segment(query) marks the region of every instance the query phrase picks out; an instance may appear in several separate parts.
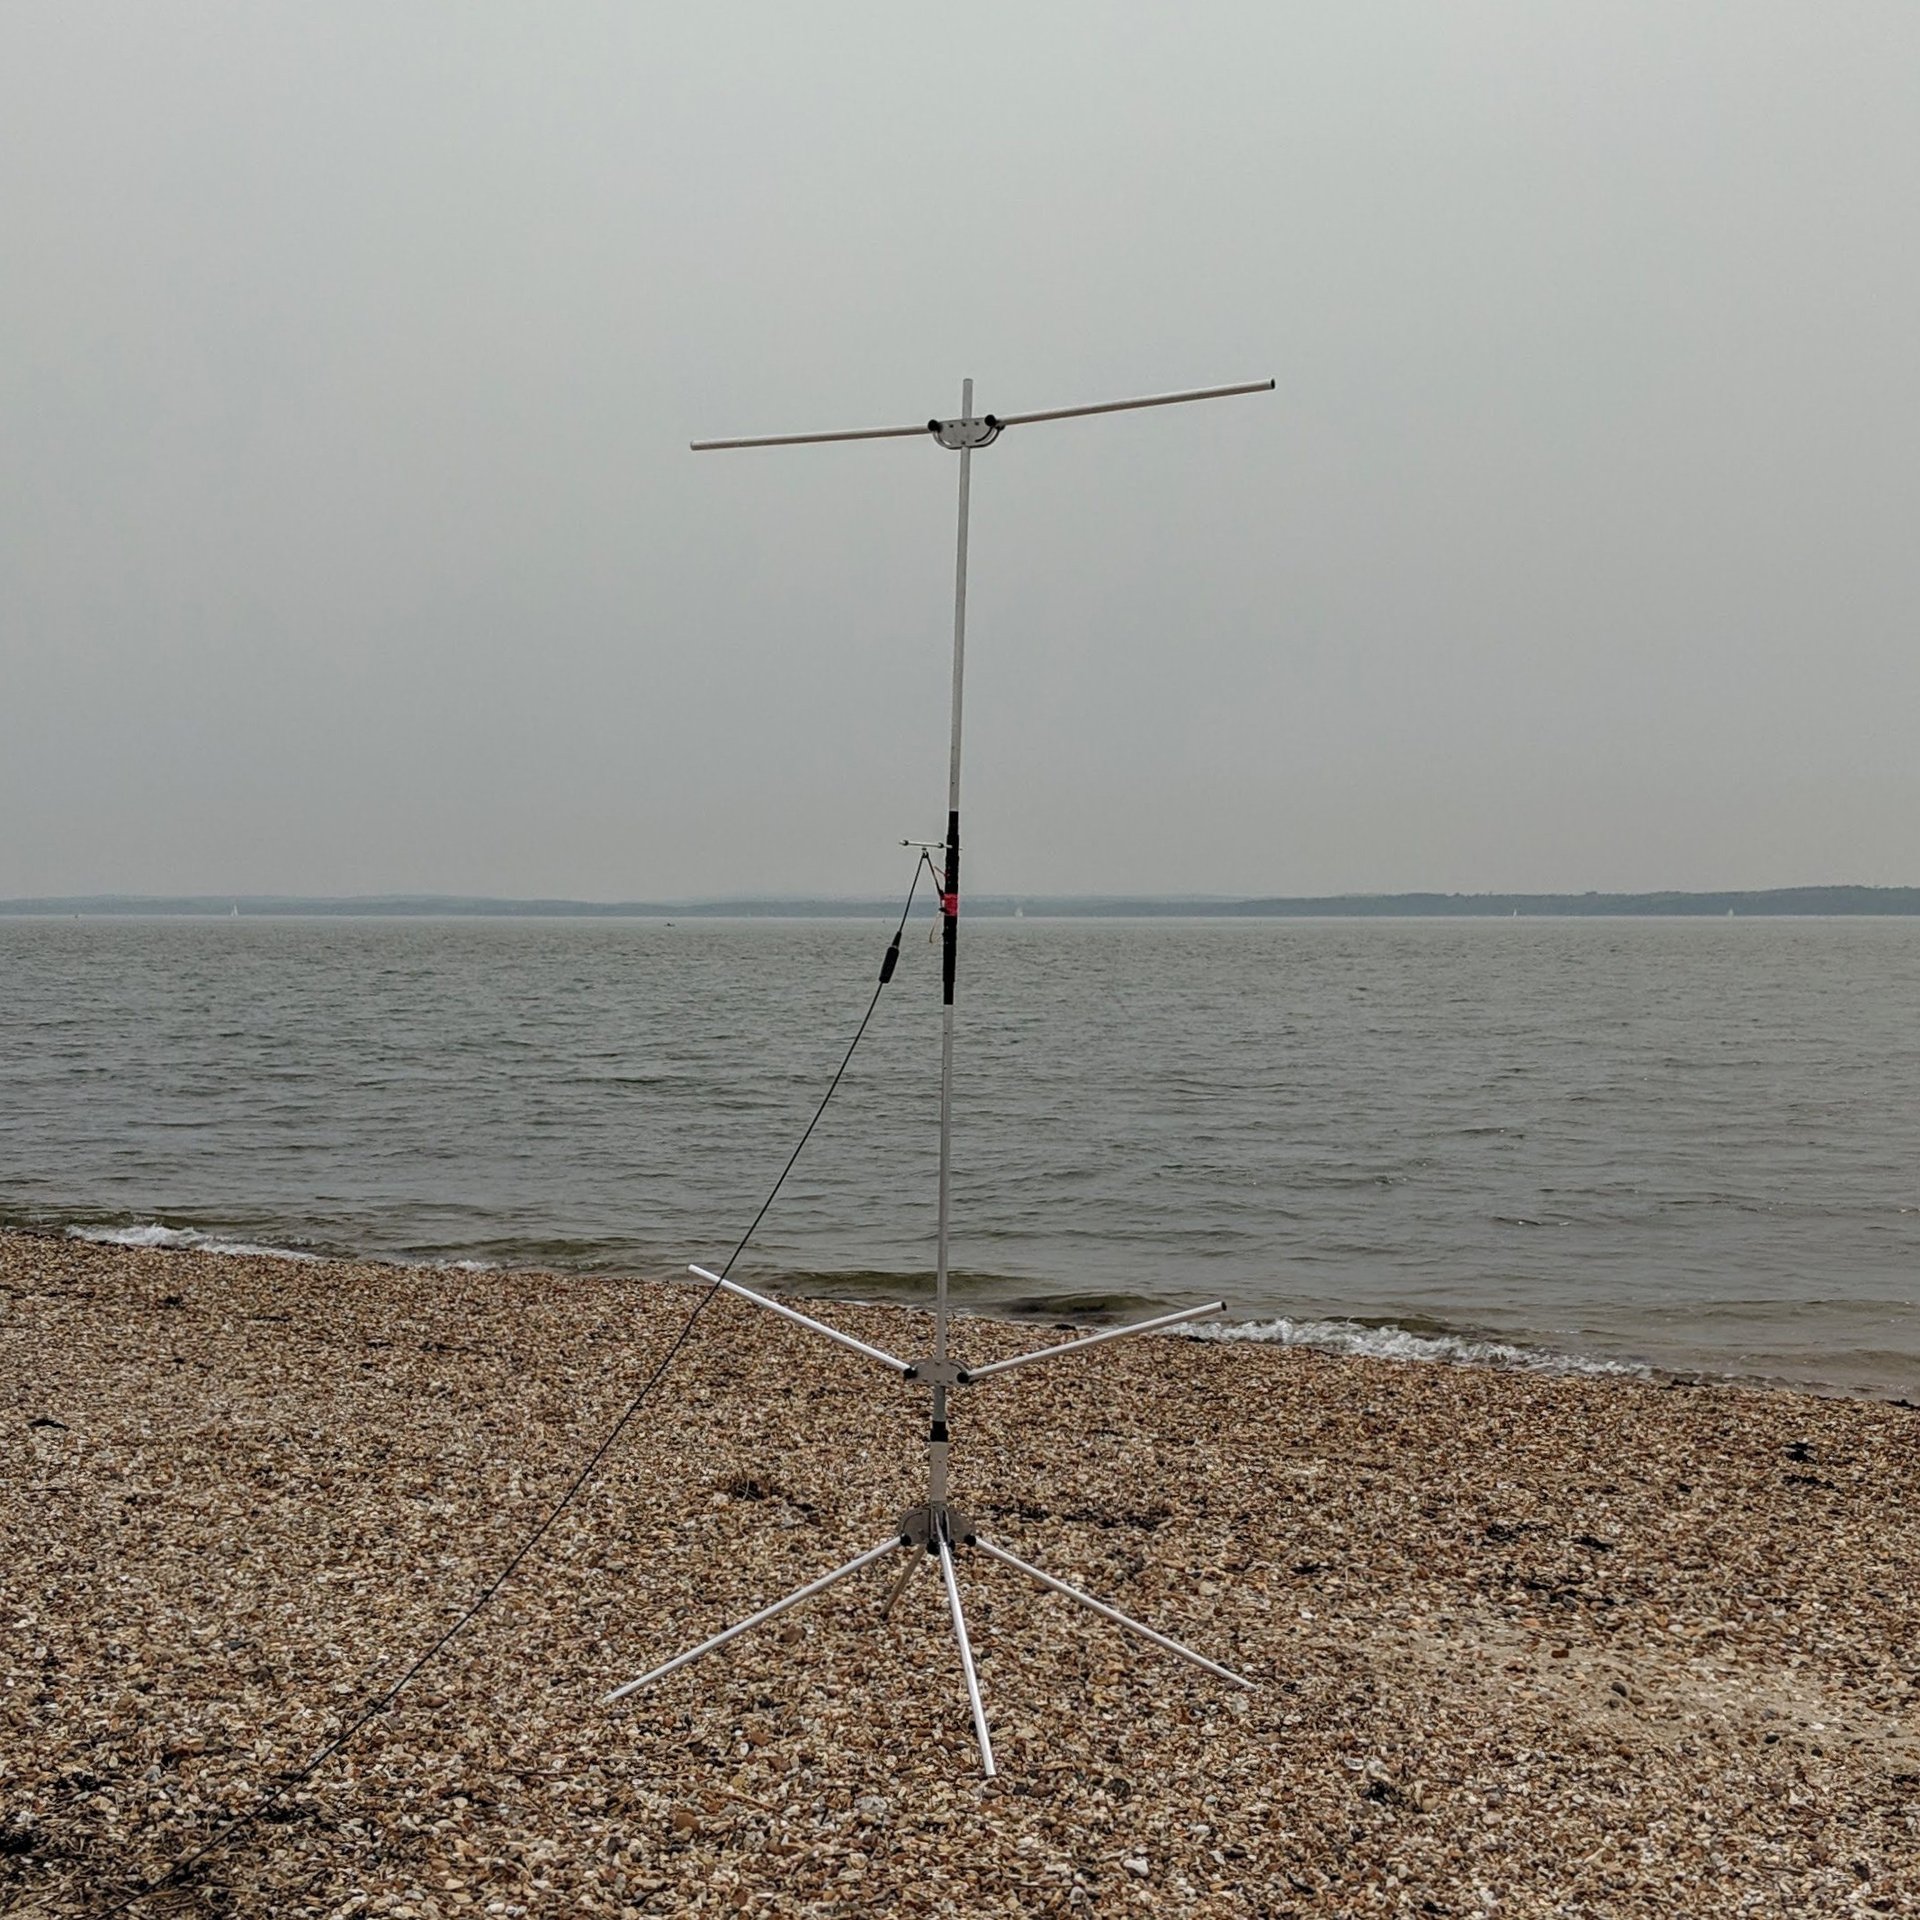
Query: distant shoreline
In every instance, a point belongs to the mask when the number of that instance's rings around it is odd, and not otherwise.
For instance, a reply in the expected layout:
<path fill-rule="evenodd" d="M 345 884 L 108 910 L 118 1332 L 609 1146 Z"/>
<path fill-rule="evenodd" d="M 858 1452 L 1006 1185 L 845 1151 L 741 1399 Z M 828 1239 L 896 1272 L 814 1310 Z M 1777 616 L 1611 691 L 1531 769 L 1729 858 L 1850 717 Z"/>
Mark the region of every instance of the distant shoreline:
<path fill-rule="evenodd" d="M 1920 887 L 1835 885 L 1707 892 L 1463 893 L 1415 892 L 1294 897 L 973 895 L 966 905 L 975 918 L 1213 918 L 1804 917 L 1920 915 Z M 0 899 L 0 917 L 229 917 L 558 918 L 625 919 L 765 918 L 788 919 L 892 917 L 899 901 L 831 896 L 612 902 L 435 895 L 319 896 L 239 895 L 136 896 L 116 895 Z"/>

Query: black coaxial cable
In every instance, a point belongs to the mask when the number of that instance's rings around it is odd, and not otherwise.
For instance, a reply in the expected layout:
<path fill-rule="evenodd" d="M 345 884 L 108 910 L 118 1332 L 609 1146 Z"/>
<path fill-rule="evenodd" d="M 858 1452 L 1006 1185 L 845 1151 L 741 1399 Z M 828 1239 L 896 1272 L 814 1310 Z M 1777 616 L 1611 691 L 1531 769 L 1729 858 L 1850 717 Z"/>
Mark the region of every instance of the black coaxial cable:
<path fill-rule="evenodd" d="M 718 1279 L 704 1289 L 664 1355 L 544 1517 L 465 1610 L 400 1676 L 338 1734 L 296 1771 L 282 1778 L 253 1805 L 179 1860 L 160 1877 L 101 1910 L 103 1920 L 168 1887 L 233 1836 L 265 1815 L 275 1804 L 353 1741 L 491 1603 L 595 1473 L 685 1346 L 699 1320 L 768 1213 L 844 1077 L 898 963 L 902 935 L 927 858 L 923 850 L 866 1011 L 816 1109 L 761 1206 L 727 1258 Z"/>

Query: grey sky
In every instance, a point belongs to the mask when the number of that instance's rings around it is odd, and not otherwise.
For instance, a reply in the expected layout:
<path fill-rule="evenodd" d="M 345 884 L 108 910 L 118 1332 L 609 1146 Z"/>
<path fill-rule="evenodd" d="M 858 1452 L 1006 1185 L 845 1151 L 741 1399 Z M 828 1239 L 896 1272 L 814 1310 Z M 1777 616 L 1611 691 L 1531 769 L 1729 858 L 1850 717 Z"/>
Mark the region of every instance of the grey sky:
<path fill-rule="evenodd" d="M 972 882 L 992 890 L 1594 888 L 1920 880 L 1920 371 L 1920 8 L 1901 4 L 938 6 L 14 5 L 0 26 L 0 892 L 473 890 L 628 897 L 753 890 L 885 890 L 903 878 L 894 841 L 941 827 L 954 459 L 922 442 L 692 457 L 689 437 L 909 421 L 955 410 L 962 373 L 999 412 L 1274 374 L 1276 395 L 1013 433 L 976 461 L 967 810 Z"/>

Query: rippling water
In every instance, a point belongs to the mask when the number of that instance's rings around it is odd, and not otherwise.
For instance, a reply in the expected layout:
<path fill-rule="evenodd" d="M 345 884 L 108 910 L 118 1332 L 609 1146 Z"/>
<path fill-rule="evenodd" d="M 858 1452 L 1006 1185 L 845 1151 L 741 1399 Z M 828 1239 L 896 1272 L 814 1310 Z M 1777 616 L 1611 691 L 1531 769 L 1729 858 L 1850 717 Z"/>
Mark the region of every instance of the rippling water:
<path fill-rule="evenodd" d="M 965 938 L 956 1132 L 956 1297 L 986 1311 L 1084 1317 L 1224 1294 L 1243 1330 L 1407 1353 L 1510 1350 L 1920 1396 L 1920 922 L 1850 921 L 974 922 Z M 245 920 L 0 921 L 6 1016 L 0 1063 L 0 1219 L 384 1256 L 660 1272 L 726 1252 L 779 1168 L 864 1006 L 887 935 L 875 922 Z M 913 1297 L 926 1286 L 934 1219 L 939 960 L 922 923 L 845 1086 L 741 1271 L 832 1294 Z"/>

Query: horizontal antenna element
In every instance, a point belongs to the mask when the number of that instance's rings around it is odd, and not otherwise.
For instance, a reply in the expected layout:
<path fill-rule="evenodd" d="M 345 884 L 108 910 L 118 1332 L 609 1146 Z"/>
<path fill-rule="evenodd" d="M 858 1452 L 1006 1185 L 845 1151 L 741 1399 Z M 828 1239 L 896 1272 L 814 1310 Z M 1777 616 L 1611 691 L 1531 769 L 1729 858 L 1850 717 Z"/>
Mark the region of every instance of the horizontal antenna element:
<path fill-rule="evenodd" d="M 728 450 L 759 447 L 815 444 L 874 439 L 930 437 L 955 451 L 985 446 L 1005 427 L 1273 391 L 1277 382 L 1268 380 L 1010 415 L 987 415 L 947 421 L 931 419 L 922 424 L 874 429 L 832 431 L 690 442 L 693 451 Z"/>

